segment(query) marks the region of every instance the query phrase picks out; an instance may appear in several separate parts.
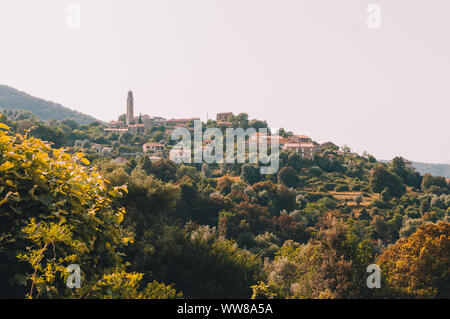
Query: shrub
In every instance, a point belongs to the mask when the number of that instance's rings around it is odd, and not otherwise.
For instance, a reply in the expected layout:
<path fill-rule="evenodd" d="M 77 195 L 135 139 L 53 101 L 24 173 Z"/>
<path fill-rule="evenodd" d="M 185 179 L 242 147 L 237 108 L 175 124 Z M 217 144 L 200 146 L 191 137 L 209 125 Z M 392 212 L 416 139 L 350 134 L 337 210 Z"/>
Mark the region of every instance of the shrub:
<path fill-rule="evenodd" d="M 327 190 L 331 191 L 334 190 L 337 185 L 333 183 L 326 183 L 323 185 Z"/>
<path fill-rule="evenodd" d="M 309 173 L 314 176 L 316 177 L 321 176 L 324 172 L 320 167 L 314 166 L 309 168 Z"/>
<path fill-rule="evenodd" d="M 347 185 L 338 185 L 333 189 L 337 192 L 344 192 L 349 191 L 349 189 Z"/>

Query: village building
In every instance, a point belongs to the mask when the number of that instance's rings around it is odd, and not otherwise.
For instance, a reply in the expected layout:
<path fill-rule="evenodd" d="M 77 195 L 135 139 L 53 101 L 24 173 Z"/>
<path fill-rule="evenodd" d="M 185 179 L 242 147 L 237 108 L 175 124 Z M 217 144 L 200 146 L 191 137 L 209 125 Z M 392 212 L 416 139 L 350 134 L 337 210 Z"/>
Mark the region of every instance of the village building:
<path fill-rule="evenodd" d="M 124 164 L 128 162 L 128 159 L 126 157 L 120 156 L 115 158 L 114 157 L 113 162 L 120 165 Z"/>
<path fill-rule="evenodd" d="M 318 153 L 322 153 L 323 151 L 323 147 L 319 144 L 315 142 L 313 142 L 314 148 L 314 153 L 316 154 Z"/>
<path fill-rule="evenodd" d="M 184 161 L 188 160 L 189 162 L 191 159 L 192 153 L 190 150 L 185 152 L 184 152 L 183 148 L 174 148 L 170 151 L 169 156 L 170 160 L 171 160 L 178 163 Z"/>
<path fill-rule="evenodd" d="M 321 144 L 322 148 L 322 149 L 326 149 L 339 150 L 339 146 L 338 146 L 333 143 L 329 141 L 330 142 L 326 142 Z"/>
<path fill-rule="evenodd" d="M 133 134 L 137 134 L 141 135 L 145 133 L 146 125 L 144 124 L 133 124 L 128 126 L 128 131 Z"/>
<path fill-rule="evenodd" d="M 180 127 L 180 125 L 186 125 L 192 123 L 192 122 L 198 120 L 199 122 L 200 118 L 198 117 L 194 117 L 192 118 L 172 119 L 167 120 L 167 126 Z"/>
<path fill-rule="evenodd" d="M 107 132 L 115 132 L 120 133 L 127 132 L 130 130 L 127 128 L 104 128 L 104 131 Z"/>
<path fill-rule="evenodd" d="M 144 153 L 155 152 L 160 152 L 164 150 L 165 149 L 165 145 L 160 143 L 147 143 L 143 144 L 143 151 Z"/>
<path fill-rule="evenodd" d="M 304 135 L 293 135 L 288 138 L 292 143 L 312 143 L 312 139 L 308 136 Z"/>
<path fill-rule="evenodd" d="M 144 134 L 147 128 L 154 126 L 164 126 L 166 136 L 171 134 L 176 128 L 187 128 L 192 131 L 192 123 L 195 121 L 201 121 L 199 117 L 173 119 L 167 119 L 160 117 L 151 117 L 145 114 L 134 117 L 134 101 L 133 92 L 129 90 L 127 98 L 127 105 L 126 122 L 120 121 L 110 121 L 105 131 L 118 132 L 124 132 L 128 131 L 134 134 Z M 282 150 L 290 150 L 298 153 L 304 158 L 309 159 L 313 159 L 315 154 L 319 153 L 328 148 L 337 148 L 337 146 L 330 142 L 325 143 L 321 145 L 314 142 L 309 136 L 303 135 L 294 135 L 286 137 L 257 132 L 246 138 L 246 145 L 250 142 L 256 142 L 257 144 L 264 143 L 269 147 L 278 144 Z M 142 146 L 144 154 L 153 153 L 162 153 L 165 149 L 165 145 L 160 143 L 146 143 Z M 226 125 L 231 124 L 231 120 L 233 116 L 233 112 L 216 113 L 216 120 L 219 125 Z M 185 154 L 182 150 L 172 149 L 169 154 L 169 158 L 175 161 L 185 158 L 190 158 L 191 154 Z M 210 148 L 209 143 L 205 142 L 202 148 L 204 150 Z M 104 151 L 99 145 L 94 148 L 99 153 Z"/>
<path fill-rule="evenodd" d="M 113 121 L 115 120 L 108 122 L 108 127 L 113 128 L 118 128 L 123 127 L 125 126 L 125 122 L 121 121 Z"/>
<path fill-rule="evenodd" d="M 128 92 L 127 100 L 127 104 L 126 121 L 126 125 L 129 125 L 134 124 L 134 103 L 133 92 L 131 91 Z"/>
<path fill-rule="evenodd" d="M 151 117 L 150 120 L 150 125 L 155 126 L 166 126 L 167 124 L 167 119 L 166 119 L 162 117 Z"/>
<path fill-rule="evenodd" d="M 250 142 L 262 143 L 266 143 L 266 145 L 270 146 L 278 142 L 280 146 L 284 143 L 284 139 L 280 136 L 276 135 L 270 135 L 263 133 L 257 132 L 253 134 L 249 137 Z"/>
<path fill-rule="evenodd" d="M 405 164 L 405 168 L 409 169 L 413 169 L 413 165 L 411 161 L 407 159 L 403 158 L 405 159 L 403 159 Z"/>
<path fill-rule="evenodd" d="M 216 119 L 217 123 L 229 123 L 233 114 L 232 112 L 226 112 L 222 113 L 217 113 L 216 115 Z"/>
<path fill-rule="evenodd" d="M 315 147 L 313 143 L 287 143 L 283 145 L 282 149 L 285 150 L 290 150 L 300 154 L 303 158 L 308 159 L 310 160 L 314 158 L 315 151 Z"/>
<path fill-rule="evenodd" d="M 156 156 L 149 156 L 149 158 L 152 162 L 156 162 L 163 159 L 162 157 Z"/>
<path fill-rule="evenodd" d="M 95 152 L 99 155 L 103 156 L 107 155 L 110 155 L 112 151 L 112 149 L 111 147 L 99 144 L 92 144 L 91 149 L 96 151 Z"/>
<path fill-rule="evenodd" d="M 150 126 L 150 116 L 146 114 L 142 115 L 143 114 L 139 114 L 139 116 L 135 116 L 133 120 L 134 123 L 137 124 L 144 124 L 146 126 Z"/>

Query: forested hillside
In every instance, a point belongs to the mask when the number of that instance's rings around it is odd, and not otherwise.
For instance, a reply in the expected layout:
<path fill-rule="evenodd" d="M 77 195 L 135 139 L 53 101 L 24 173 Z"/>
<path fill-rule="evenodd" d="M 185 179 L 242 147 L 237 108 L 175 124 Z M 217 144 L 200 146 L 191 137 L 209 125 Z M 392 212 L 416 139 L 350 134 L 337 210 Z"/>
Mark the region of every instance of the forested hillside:
<path fill-rule="evenodd" d="M 46 124 L 25 120 L 13 120 L 0 115 L 0 279 L 0 297 L 65 298 L 450 298 L 450 186 L 444 178 L 424 175 L 406 167 L 403 158 L 397 157 L 389 164 L 378 162 L 372 155 L 360 156 L 347 149 L 327 148 L 309 160 L 292 151 L 280 151 L 280 170 L 274 175 L 260 175 L 258 164 L 177 164 L 166 158 L 153 161 L 147 156 L 130 157 L 125 161 L 115 161 L 120 153 L 136 150 L 143 141 L 164 141 L 163 128 L 157 128 L 142 136 L 128 133 L 105 132 L 99 123 L 82 125 L 69 121 Z M 79 264 L 82 274 L 81 289 L 68 289 L 65 284 L 67 264 Z M 381 289 L 368 289 L 366 268 L 371 264 L 378 264 L 382 270 Z M 93 142 L 112 146 L 111 153 L 103 156 L 92 150 Z"/>
<path fill-rule="evenodd" d="M 34 97 L 26 93 L 4 85 L 0 85 L 0 110 L 21 110 L 28 111 L 40 118 L 44 120 L 52 119 L 59 120 L 70 119 L 82 124 L 97 121 L 93 117 L 62 106 L 62 105 L 49 101 Z"/>

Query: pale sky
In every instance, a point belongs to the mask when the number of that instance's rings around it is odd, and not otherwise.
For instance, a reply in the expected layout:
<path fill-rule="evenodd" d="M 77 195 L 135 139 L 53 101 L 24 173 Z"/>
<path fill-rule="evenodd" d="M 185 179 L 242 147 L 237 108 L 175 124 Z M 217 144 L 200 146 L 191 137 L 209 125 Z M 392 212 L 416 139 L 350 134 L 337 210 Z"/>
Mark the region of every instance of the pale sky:
<path fill-rule="evenodd" d="M 282 127 L 300 134 L 305 134 L 319 142 L 332 141 L 339 145 L 347 145 L 361 153 L 365 150 L 380 159 L 390 159 L 398 154 L 415 161 L 434 162 L 450 162 L 450 0 L 438 0 L 220 0 L 0 0 L 0 84 L 5 84 L 107 121 L 125 112 L 127 90 L 134 90 L 135 112 L 168 118 L 198 116 L 205 120 L 208 113 L 211 119 L 218 112 L 247 112 L 251 118 L 266 119 L 271 127 Z M 367 6 L 375 2 L 381 9 L 381 29 L 367 28 Z M 67 7 L 74 3 L 81 7 L 81 29 L 69 29 Z"/>

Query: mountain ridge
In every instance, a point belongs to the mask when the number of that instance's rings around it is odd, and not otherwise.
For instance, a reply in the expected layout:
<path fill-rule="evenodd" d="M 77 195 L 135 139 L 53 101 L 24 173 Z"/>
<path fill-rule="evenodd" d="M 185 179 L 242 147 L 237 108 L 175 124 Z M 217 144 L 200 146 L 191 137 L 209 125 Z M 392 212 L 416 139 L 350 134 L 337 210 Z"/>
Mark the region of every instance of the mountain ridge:
<path fill-rule="evenodd" d="M 413 167 L 420 173 L 423 175 L 426 173 L 430 173 L 434 176 L 440 176 L 448 178 L 450 178 L 450 164 L 444 163 L 432 163 L 416 162 L 412 162 Z"/>
<path fill-rule="evenodd" d="M 422 175 L 429 173 L 434 176 L 439 176 L 447 178 L 450 178 L 450 164 L 443 162 L 445 163 L 433 163 L 419 162 L 411 161 L 411 163 L 415 169 L 417 171 Z M 388 163 L 392 161 L 393 160 L 377 160 L 384 163 Z"/>
<path fill-rule="evenodd" d="M 88 115 L 66 107 L 60 104 L 33 96 L 25 92 L 6 85 L 0 84 L 0 110 L 21 110 L 30 112 L 43 120 L 55 119 L 59 121 L 67 119 L 71 119 L 83 124 L 91 123 L 98 120 L 92 116 Z"/>

